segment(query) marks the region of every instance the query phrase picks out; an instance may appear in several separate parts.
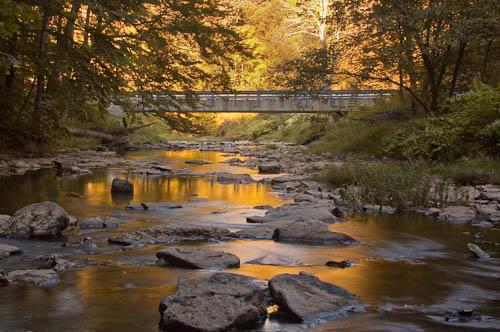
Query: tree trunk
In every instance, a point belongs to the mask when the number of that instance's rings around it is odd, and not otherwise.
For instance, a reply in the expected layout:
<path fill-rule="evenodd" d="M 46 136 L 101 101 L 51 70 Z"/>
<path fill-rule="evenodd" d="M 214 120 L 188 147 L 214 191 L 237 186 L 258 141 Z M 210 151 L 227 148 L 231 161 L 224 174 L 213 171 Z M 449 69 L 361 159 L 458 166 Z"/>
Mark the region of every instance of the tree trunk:
<path fill-rule="evenodd" d="M 45 81 L 44 67 L 46 59 L 46 43 L 48 28 L 49 18 L 50 18 L 48 5 L 46 1 L 43 1 L 41 4 L 42 12 L 43 10 L 41 28 L 39 38 L 38 51 L 38 55 L 36 81 L 36 90 L 34 107 L 35 119 L 35 123 L 39 119 L 41 110 L 41 106 L 43 97 Z"/>
<path fill-rule="evenodd" d="M 450 85 L 449 96 L 451 97 L 454 95 L 455 91 L 456 85 L 460 71 L 461 66 L 464 55 L 465 55 L 466 43 L 465 41 L 461 41 L 456 62 L 454 68 L 452 78 Z"/>

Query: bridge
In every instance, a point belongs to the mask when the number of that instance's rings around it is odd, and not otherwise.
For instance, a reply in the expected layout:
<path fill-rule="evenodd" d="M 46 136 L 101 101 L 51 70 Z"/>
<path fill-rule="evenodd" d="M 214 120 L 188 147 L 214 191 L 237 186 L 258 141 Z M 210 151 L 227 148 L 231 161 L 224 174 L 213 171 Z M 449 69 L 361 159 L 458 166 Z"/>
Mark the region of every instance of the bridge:
<path fill-rule="evenodd" d="M 166 112 L 208 112 L 241 113 L 316 113 L 345 112 L 357 105 L 371 105 L 378 99 L 392 95 L 395 91 L 389 90 L 332 90 L 312 93 L 303 92 L 271 91 L 255 91 L 215 92 L 211 91 L 195 92 L 156 93 L 152 92 L 132 95 L 131 99 L 134 111 L 143 112 L 161 111 Z M 123 107 L 113 104 L 110 108 L 111 113 L 119 116 L 123 114 Z"/>

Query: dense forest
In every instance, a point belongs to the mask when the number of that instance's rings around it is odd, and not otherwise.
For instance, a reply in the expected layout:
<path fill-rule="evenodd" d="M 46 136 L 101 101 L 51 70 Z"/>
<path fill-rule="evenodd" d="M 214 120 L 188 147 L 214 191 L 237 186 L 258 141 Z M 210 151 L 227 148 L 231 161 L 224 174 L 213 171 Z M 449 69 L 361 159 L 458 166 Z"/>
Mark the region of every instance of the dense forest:
<path fill-rule="evenodd" d="M 441 116 L 451 109 L 449 100 L 479 86 L 498 86 L 500 60 L 500 4 L 495 0 L 465 1 L 308 0 L 230 1 L 193 0 L 189 1 L 94 1 L 90 0 L 24 1 L 2 0 L 0 4 L 0 64 L 2 71 L 0 105 L 0 127 L 3 148 L 19 147 L 20 143 L 27 148 L 46 146 L 67 134 L 66 125 L 93 128 L 111 126 L 106 111 L 112 102 L 126 105 L 131 93 L 141 93 L 146 100 L 150 91 L 243 90 L 282 89 L 293 91 L 315 91 L 335 89 L 386 88 L 398 91 L 391 106 L 385 105 L 384 112 L 391 109 L 410 117 Z M 287 131 L 285 121 L 304 124 L 300 116 L 258 117 L 251 126 L 257 129 L 250 133 L 238 129 L 239 136 L 230 130 L 250 120 L 226 121 L 219 127 L 214 115 L 154 112 L 149 120 L 135 114 L 132 106 L 128 113 L 128 123 L 162 121 L 161 128 L 191 134 L 231 135 L 237 138 L 258 138 L 277 128 Z M 322 136 L 332 119 L 324 116 L 307 116 L 306 121 L 308 134 L 300 139 L 307 142 Z M 489 127 L 490 150 L 496 145 L 499 131 L 498 108 L 490 111 L 480 108 L 473 116 L 483 111 L 489 114 L 481 124 Z M 181 101 L 173 101 L 169 107 L 177 110 Z M 405 141 L 400 137 L 393 146 Z"/>

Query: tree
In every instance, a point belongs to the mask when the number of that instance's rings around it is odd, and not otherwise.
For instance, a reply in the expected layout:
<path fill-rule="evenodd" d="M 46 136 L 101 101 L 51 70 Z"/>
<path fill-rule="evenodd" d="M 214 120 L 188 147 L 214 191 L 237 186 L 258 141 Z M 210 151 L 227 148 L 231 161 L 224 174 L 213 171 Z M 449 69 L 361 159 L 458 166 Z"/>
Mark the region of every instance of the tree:
<path fill-rule="evenodd" d="M 232 54 L 245 51 L 235 30 L 235 15 L 228 15 L 231 9 L 225 1 L 199 0 L 103 0 L 25 0 L 19 1 L 1 0 L 0 51 L 2 68 L 9 68 L 2 73 L 0 97 L 0 131 L 13 142 L 30 141 L 40 144 L 48 142 L 58 130 L 60 122 L 70 117 L 84 123 L 96 111 L 104 115 L 111 100 L 128 99 L 130 92 L 189 90 L 202 86 L 206 88 L 228 86 L 228 78 L 226 70 L 232 60 Z M 172 120 L 171 114 L 158 111 L 158 116 L 174 125 L 181 121 L 181 129 L 190 130 L 191 118 L 187 116 L 177 116 L 178 122 Z M 178 109 L 182 101 L 171 99 L 169 107 Z M 142 99 L 146 102 L 149 94 L 144 94 Z"/>
<path fill-rule="evenodd" d="M 459 79 L 467 72 L 479 71 L 473 65 L 465 69 L 464 64 L 467 59 L 476 56 L 485 40 L 491 45 L 496 45 L 495 51 L 489 50 L 486 61 L 491 64 L 494 58 L 493 54 L 498 55 L 498 36 L 500 32 L 498 24 L 500 9 L 499 1 L 489 0 L 451 1 L 444 0 L 438 1 L 430 0 L 408 1 L 379 0 L 375 1 L 361 0 L 350 0 L 346 2 L 351 13 L 350 20 L 357 23 L 357 28 L 353 33 L 352 46 L 361 48 L 363 56 L 357 60 L 360 70 L 354 74 L 361 78 L 398 85 L 401 91 L 408 92 L 414 102 L 419 104 L 426 112 L 438 112 L 440 104 L 444 98 L 455 93 Z M 463 82 L 465 86 L 471 85 L 472 81 Z"/>
<path fill-rule="evenodd" d="M 302 49 L 301 55 L 286 62 L 280 67 L 281 75 L 280 79 L 284 79 L 286 88 L 306 90 L 329 90 L 333 83 L 336 70 L 339 63 L 341 52 L 341 42 L 346 25 L 343 1 L 339 0 L 305 0 L 294 3 L 283 1 L 290 14 L 285 28 L 289 35 L 303 35 L 306 41 L 312 37 L 312 41 L 302 43 L 310 46 Z M 312 81 L 308 88 L 306 81 Z"/>

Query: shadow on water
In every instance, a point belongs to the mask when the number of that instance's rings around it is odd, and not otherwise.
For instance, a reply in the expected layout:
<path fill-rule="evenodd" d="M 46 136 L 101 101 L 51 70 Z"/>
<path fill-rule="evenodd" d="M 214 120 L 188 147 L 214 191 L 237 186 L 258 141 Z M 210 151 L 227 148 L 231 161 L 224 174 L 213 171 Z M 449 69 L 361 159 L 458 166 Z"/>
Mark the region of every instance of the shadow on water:
<path fill-rule="evenodd" d="M 271 319 L 261 328 L 265 331 L 360 331 L 479 331 L 500 329 L 497 320 L 459 324 L 447 324 L 444 319 L 448 313 L 465 308 L 474 308 L 483 314 L 498 318 L 500 305 L 500 265 L 498 260 L 482 261 L 472 260 L 466 253 L 465 244 L 472 241 L 476 230 L 464 225 L 454 225 L 410 214 L 389 216 L 367 215 L 355 216 L 351 222 L 330 225 L 331 230 L 347 233 L 361 241 L 362 245 L 345 248 L 322 247 L 284 244 L 271 241 L 232 241 L 220 243 L 189 243 L 184 246 L 201 246 L 233 253 L 240 257 L 242 265 L 231 272 L 268 279 L 280 273 L 310 272 L 325 280 L 345 287 L 356 294 L 370 306 L 367 313 L 314 326 L 291 325 Z M 91 259 L 95 263 L 65 274 L 60 285 L 50 288 L 37 288 L 29 286 L 9 286 L 0 289 L 0 331 L 156 331 L 159 317 L 157 309 L 160 298 L 174 290 L 178 278 L 207 273 L 155 266 L 155 252 L 165 246 L 149 246 L 135 250 L 120 251 L 115 247 L 94 254 L 83 251 L 64 251 L 59 242 L 23 241 L 0 239 L 0 243 L 10 243 L 22 247 L 28 255 L 58 252 Z M 0 213 L 12 213 L 18 208 L 37 201 L 54 200 L 76 217 L 107 215 L 118 211 L 127 218 L 123 229 L 79 234 L 67 233 L 64 242 L 90 235 L 102 240 L 99 245 L 105 246 L 106 238 L 113 233 L 165 222 L 193 222 L 237 228 L 244 226 L 246 216 L 263 212 L 251 207 L 262 204 L 279 205 L 287 202 L 271 192 L 270 186 L 256 183 L 244 185 L 221 185 L 208 175 L 149 177 L 129 176 L 135 187 L 134 197 L 113 197 L 110 193 L 111 178 L 123 174 L 123 169 L 106 169 L 79 177 L 56 177 L 53 171 L 34 172 L 22 176 L 0 179 Z M 227 171 L 229 165 L 219 163 L 227 158 L 216 152 L 170 152 L 133 153 L 130 157 L 160 160 L 174 167 L 186 167 L 185 159 L 203 159 L 214 163 L 191 168 L 199 172 Z M 345 269 L 325 267 L 325 261 L 351 259 L 357 263 L 354 267 Z M 134 203 L 146 202 L 155 207 L 147 211 L 127 211 L 123 208 L 130 201 Z M 170 209 L 162 206 L 173 203 L 183 205 L 182 209 Z M 239 172 L 252 174 L 252 170 L 237 168 Z M 80 194 L 83 198 L 68 196 L 68 192 Z"/>

